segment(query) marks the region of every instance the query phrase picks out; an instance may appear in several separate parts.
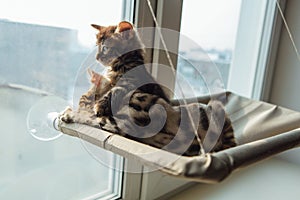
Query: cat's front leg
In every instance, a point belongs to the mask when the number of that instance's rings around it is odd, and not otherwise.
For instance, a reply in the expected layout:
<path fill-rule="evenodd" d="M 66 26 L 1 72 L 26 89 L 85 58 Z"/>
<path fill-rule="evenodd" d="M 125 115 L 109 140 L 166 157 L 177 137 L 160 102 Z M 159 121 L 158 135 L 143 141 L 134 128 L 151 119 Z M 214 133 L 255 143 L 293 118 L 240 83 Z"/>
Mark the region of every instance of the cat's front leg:
<path fill-rule="evenodd" d="M 60 120 L 66 123 L 74 123 L 75 121 L 75 113 L 72 109 L 72 108 L 68 106 L 65 110 L 61 112 L 59 116 L 59 120 Z"/>
<path fill-rule="evenodd" d="M 128 98 L 127 96 L 128 91 L 125 89 L 121 87 L 115 87 L 112 89 L 98 101 L 95 104 L 94 108 L 94 112 L 97 117 L 108 116 L 112 116 L 112 106 L 115 113 L 116 112 L 122 107 L 122 103 L 124 100 L 124 98 Z"/>
<path fill-rule="evenodd" d="M 95 103 L 94 108 L 94 114 L 98 117 L 106 116 L 110 116 L 111 114 L 111 107 L 110 105 L 111 101 L 111 97 L 112 93 L 111 91 L 109 92 L 99 100 Z"/>
<path fill-rule="evenodd" d="M 97 118 L 91 111 L 85 110 L 80 110 L 74 111 L 69 107 L 67 107 L 59 116 L 59 120 L 60 120 L 66 123 L 77 123 L 84 124 L 98 128 L 100 127 L 101 118 Z"/>

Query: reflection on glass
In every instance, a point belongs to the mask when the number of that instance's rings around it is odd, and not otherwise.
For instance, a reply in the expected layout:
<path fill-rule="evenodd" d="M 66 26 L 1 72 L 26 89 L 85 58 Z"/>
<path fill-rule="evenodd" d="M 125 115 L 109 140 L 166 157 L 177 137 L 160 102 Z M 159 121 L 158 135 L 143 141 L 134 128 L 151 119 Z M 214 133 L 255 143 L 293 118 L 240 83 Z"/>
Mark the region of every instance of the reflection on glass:
<path fill-rule="evenodd" d="M 222 78 L 222 84 L 225 89 L 227 85 L 233 49 L 234 49 L 236 33 L 238 24 L 239 15 L 241 0 L 234 0 L 222 1 L 214 0 L 210 1 L 202 0 L 190 0 L 183 2 L 183 10 L 181 26 L 181 33 L 195 42 L 198 46 L 189 46 L 185 44 L 184 40 L 180 40 L 177 72 L 187 80 L 193 88 L 193 91 L 183 89 L 185 97 L 191 97 L 195 94 L 198 96 L 208 94 L 209 92 L 207 85 L 212 84 L 205 81 L 212 72 L 210 71 L 216 67 L 218 72 L 213 72 L 214 73 L 219 73 Z M 202 56 L 204 51 L 207 56 Z"/>

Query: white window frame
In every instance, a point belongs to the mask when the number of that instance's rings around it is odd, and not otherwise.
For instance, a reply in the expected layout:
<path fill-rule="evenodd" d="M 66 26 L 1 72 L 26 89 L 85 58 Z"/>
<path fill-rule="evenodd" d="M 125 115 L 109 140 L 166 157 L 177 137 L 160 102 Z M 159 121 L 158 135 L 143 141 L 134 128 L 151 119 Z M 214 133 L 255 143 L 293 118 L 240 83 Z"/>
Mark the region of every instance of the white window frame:
<path fill-rule="evenodd" d="M 273 74 L 275 61 L 277 52 L 282 21 L 276 6 L 276 0 L 242 0 L 241 11 L 239 24 L 239 28 L 237 33 L 235 50 L 230 70 L 228 86 L 228 89 L 240 95 L 259 100 L 268 101 Z M 285 0 L 279 0 L 281 7 L 285 7 Z M 254 7 L 257 12 L 252 12 Z"/>
<path fill-rule="evenodd" d="M 179 180 L 176 178 L 167 176 L 158 170 L 150 173 L 148 168 L 132 160 L 126 160 L 125 164 L 124 183 L 123 195 L 122 199 L 140 199 L 144 200 L 149 199 L 153 199 L 170 194 L 176 189 L 180 190 L 192 184 L 188 181 L 184 180 Z M 181 12 L 182 4 L 182 0 L 163 1 L 155 0 L 151 0 L 151 3 L 157 15 L 158 23 L 163 25 L 162 27 L 180 31 L 181 14 L 176 14 Z M 146 1 L 144 0 L 136 0 L 134 3 L 134 8 L 135 6 L 133 21 L 136 27 L 140 28 L 143 27 L 155 27 L 154 22 Z M 168 64 L 166 57 L 159 50 L 155 50 L 152 52 L 147 51 L 146 59 L 151 60 L 153 63 Z M 158 68 L 152 67 L 151 74 L 156 77 L 164 77 L 168 75 L 166 74 Z M 165 84 L 171 87 L 174 87 L 175 80 L 168 80 Z M 159 36 L 153 34 L 153 43 L 159 42 Z M 176 66 L 177 60 L 177 56 L 172 56 L 171 54 L 172 61 Z M 131 169 L 140 170 L 141 174 L 135 173 L 130 173 Z M 166 12 L 167 8 L 171 8 L 179 12 Z M 177 42 L 177 47 L 180 45 Z M 168 41 L 166 41 L 166 42 L 168 46 Z"/>
<path fill-rule="evenodd" d="M 272 79 L 273 70 L 277 49 L 281 26 L 281 19 L 278 14 L 276 7 L 276 0 L 243 0 L 241 6 L 241 12 L 239 24 L 239 29 L 237 33 L 235 50 L 230 72 L 228 90 L 235 92 L 241 95 L 256 99 L 267 100 Z M 141 170 L 141 174 L 133 174 L 125 173 L 125 177 L 123 199 L 154 199 L 163 196 L 165 197 L 173 194 L 189 186 L 194 183 L 167 176 L 158 171 L 147 173 L 142 173 L 146 167 L 128 160 L 126 163 L 128 168 L 136 167 Z M 183 0 L 150 0 L 156 15 L 157 20 L 161 27 L 180 31 L 181 15 Z M 148 7 L 146 0 L 135 0 L 133 4 L 135 8 L 133 19 L 134 24 L 139 28 L 144 27 L 156 27 Z M 147 59 L 155 63 L 168 64 L 166 57 L 162 51 L 155 50 L 151 52 L 147 52 Z M 157 68 L 152 68 L 151 72 L 153 76 L 158 78 L 163 77 L 166 81 L 167 74 Z M 153 43 L 159 42 L 159 36 L 153 34 Z M 167 80 L 169 84 L 170 88 L 174 87 L 175 80 Z M 177 61 L 177 56 L 172 56 L 172 62 L 176 67 Z M 179 41 L 166 41 L 166 43 L 171 42 L 179 47 Z M 285 0 L 278 0 L 283 8 L 285 4 Z M 252 12 L 252 8 L 256 8 L 256 12 Z M 242 55 L 236 52 L 243 51 Z M 248 40 L 251 42 L 244 43 Z"/>

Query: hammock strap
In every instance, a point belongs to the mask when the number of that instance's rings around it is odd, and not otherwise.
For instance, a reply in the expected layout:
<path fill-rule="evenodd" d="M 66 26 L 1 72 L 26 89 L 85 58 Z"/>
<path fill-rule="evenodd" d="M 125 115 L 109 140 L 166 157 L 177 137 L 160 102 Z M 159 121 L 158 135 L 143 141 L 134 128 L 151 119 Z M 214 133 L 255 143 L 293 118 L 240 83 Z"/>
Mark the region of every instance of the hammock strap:
<path fill-rule="evenodd" d="M 174 77 L 176 77 L 176 71 L 175 66 L 174 66 L 172 61 L 167 47 L 163 36 L 161 30 L 161 29 L 156 17 L 152 6 L 150 0 L 147 0 L 148 6 L 158 32 L 160 38 L 165 52 L 172 71 Z M 202 143 L 201 139 L 198 134 L 197 129 L 190 111 L 189 109 L 187 110 L 188 116 L 190 121 L 195 135 L 199 144 L 200 148 L 199 156 L 200 155 L 204 155 L 206 154 Z M 178 82 L 178 88 L 183 98 L 182 99 L 183 103 L 187 106 L 187 102 L 182 88 L 180 84 Z"/>
<path fill-rule="evenodd" d="M 300 64 L 300 57 L 299 52 L 297 47 L 293 36 L 287 22 L 282 10 L 280 5 L 278 1 L 278 0 L 276 2 L 276 4 L 278 9 L 284 24 L 286 29 L 288 33 L 288 35 L 291 41 L 296 54 L 297 54 L 297 58 Z"/>

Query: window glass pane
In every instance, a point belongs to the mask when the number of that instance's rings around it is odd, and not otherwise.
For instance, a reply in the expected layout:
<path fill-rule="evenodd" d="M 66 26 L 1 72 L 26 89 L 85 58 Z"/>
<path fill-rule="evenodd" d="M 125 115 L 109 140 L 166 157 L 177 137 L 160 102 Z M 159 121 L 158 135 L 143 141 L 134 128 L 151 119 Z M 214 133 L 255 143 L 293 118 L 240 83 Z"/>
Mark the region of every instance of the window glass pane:
<path fill-rule="evenodd" d="M 178 62 L 177 72 L 178 78 L 182 77 L 189 83 L 193 90 L 187 89 L 183 83 L 181 86 L 186 97 L 190 97 L 197 96 L 209 93 L 209 85 L 215 83 L 208 83 L 209 76 L 213 73 L 219 73 L 225 89 L 228 81 L 229 70 L 235 43 L 236 35 L 238 24 L 241 0 L 225 0 L 227 1 L 212 0 L 208 1 L 204 0 L 189 0 L 187 1 L 183 1 L 183 6 L 181 26 L 181 32 L 183 36 L 181 37 L 180 42 Z M 176 86 L 177 94 L 180 94 L 179 88 Z M 187 40 L 191 40 L 193 42 L 187 42 Z"/>
<path fill-rule="evenodd" d="M 115 24 L 121 19 L 122 9 L 122 0 L 112 1 L 114 2 L 93 0 L 87 2 L 81 1 L 76 2 L 62 1 L 43 1 L 31 0 L 27 1 L 15 0 L 2 3 L 0 9 L 0 50 L 1 52 L 0 57 L 1 67 L 0 80 L 3 82 L 10 82 L 27 85 L 32 87 L 39 88 L 57 95 L 61 95 L 66 96 L 69 91 L 69 87 L 74 80 L 77 70 L 84 59 L 90 52 L 95 43 L 95 31 L 89 24 L 96 23 L 103 25 Z"/>
<path fill-rule="evenodd" d="M 0 11 L 0 106 L 1 113 L 0 118 L 1 133 L 0 138 L 0 199 L 72 199 L 95 198 L 120 193 L 121 173 L 108 166 L 104 163 L 114 163 L 115 168 L 120 168 L 123 162 L 121 158 L 98 148 L 97 153 L 104 156 L 103 163 L 99 163 L 87 152 L 86 147 L 79 139 L 67 136 L 63 136 L 56 140 L 46 142 L 35 139 L 28 133 L 26 124 L 28 111 L 44 97 L 39 92 L 19 88 L 25 86 L 41 90 L 55 95 L 67 100 L 71 99 L 77 72 L 84 60 L 92 51 L 95 45 L 95 32 L 90 26 L 91 22 L 103 25 L 115 24 L 121 20 L 123 0 L 105 1 L 98 0 L 80 1 L 60 1 L 56 0 L 46 1 L 28 0 L 24 1 L 18 0 L 1 2 Z M 86 85 L 87 90 L 90 85 Z M 18 86 L 12 84 L 23 85 Z"/>

